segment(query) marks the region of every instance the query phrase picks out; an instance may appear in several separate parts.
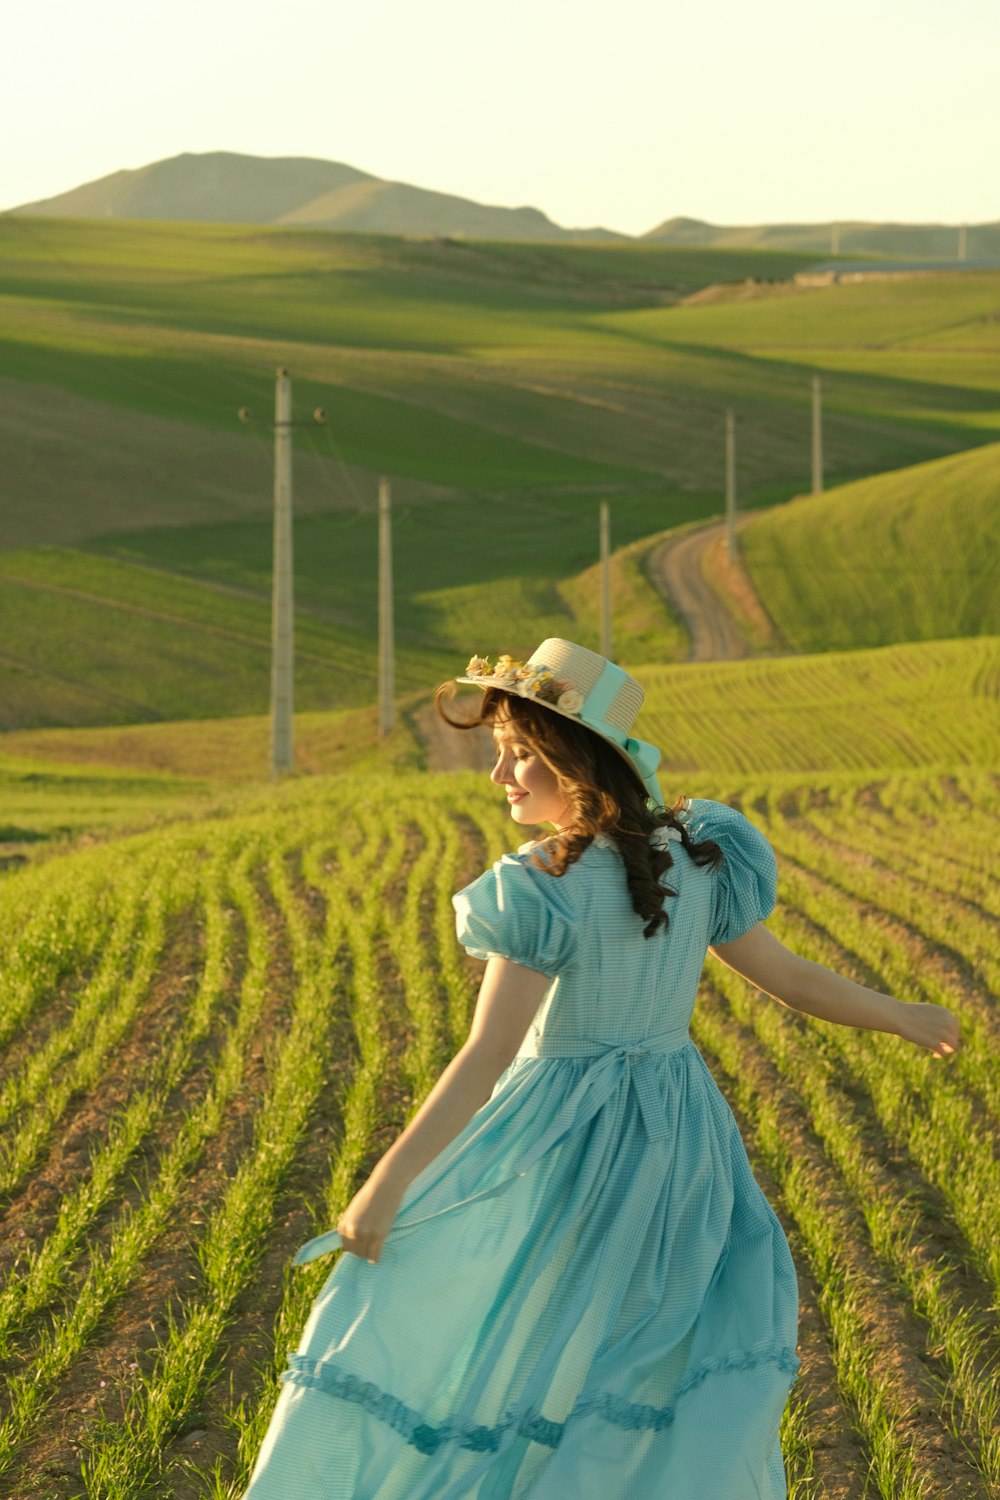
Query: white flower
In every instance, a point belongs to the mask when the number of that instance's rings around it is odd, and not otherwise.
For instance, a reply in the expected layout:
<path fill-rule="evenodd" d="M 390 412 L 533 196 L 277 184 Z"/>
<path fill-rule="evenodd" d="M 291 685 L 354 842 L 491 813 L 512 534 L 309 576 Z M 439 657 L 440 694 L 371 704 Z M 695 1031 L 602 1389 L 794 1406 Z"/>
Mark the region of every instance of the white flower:
<path fill-rule="evenodd" d="M 568 688 L 561 693 L 556 702 L 556 707 L 562 711 L 571 714 L 578 714 L 583 705 L 585 696 L 576 688 Z"/>

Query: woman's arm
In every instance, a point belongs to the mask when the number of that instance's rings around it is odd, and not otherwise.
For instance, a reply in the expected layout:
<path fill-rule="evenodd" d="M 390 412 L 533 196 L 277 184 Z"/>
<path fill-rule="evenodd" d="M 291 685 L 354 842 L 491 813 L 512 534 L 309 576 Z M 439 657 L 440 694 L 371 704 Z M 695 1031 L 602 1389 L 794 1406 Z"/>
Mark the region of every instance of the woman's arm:
<path fill-rule="evenodd" d="M 345 1250 L 375 1262 L 409 1183 L 447 1146 L 488 1099 L 497 1080 L 514 1057 L 551 981 L 544 975 L 501 957 L 490 957 L 482 982 L 468 1039 L 445 1069 L 413 1119 L 377 1164 L 368 1179 L 341 1216 L 336 1226 Z"/>
<path fill-rule="evenodd" d="M 711 950 L 726 964 L 757 987 L 788 1006 L 834 1024 L 888 1032 L 925 1047 L 940 1057 L 957 1051 L 961 1045 L 957 1018 L 947 1008 L 931 1004 L 904 1002 L 863 986 L 789 951 L 761 922 L 740 938 Z"/>

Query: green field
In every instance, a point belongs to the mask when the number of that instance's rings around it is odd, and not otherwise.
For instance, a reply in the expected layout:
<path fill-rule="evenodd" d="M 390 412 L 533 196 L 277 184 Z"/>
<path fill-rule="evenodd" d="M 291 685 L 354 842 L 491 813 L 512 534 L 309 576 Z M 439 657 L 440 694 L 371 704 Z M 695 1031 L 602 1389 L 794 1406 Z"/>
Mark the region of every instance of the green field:
<path fill-rule="evenodd" d="M 984 637 L 970 640 L 907 644 L 882 650 L 645 669 L 639 674 L 648 695 L 642 712 L 643 736 L 662 747 L 670 773 L 678 779 L 685 771 L 749 774 L 930 766 L 989 766 L 996 763 L 1000 690 L 1000 639 Z"/>
<path fill-rule="evenodd" d="M 741 775 L 903 769 L 924 765 L 987 767 L 995 762 L 1000 691 L 1000 637 L 906 644 L 877 650 L 729 662 L 635 668 L 647 694 L 636 732 L 663 747 L 663 786 L 667 796 L 690 771 Z M 78 767 L 100 768 L 110 777 L 118 770 L 139 778 L 170 776 L 214 784 L 262 781 L 268 770 L 269 720 L 259 716 L 113 728 L 25 731 L 5 734 L 0 749 L 25 765 Z M 437 683 L 429 680 L 399 704 L 398 726 L 389 742 L 378 743 L 375 711 L 369 708 L 295 716 L 296 765 L 305 776 L 376 769 L 380 764 L 414 768 L 425 764 L 424 746 L 412 729 L 412 714 Z M 442 669 L 442 680 L 464 664 L 457 656 Z"/>
<path fill-rule="evenodd" d="M 0 425 L 9 521 L 0 560 L 0 728 L 168 722 L 260 714 L 268 700 L 272 377 L 278 363 L 293 369 L 298 412 L 324 405 L 329 425 L 300 429 L 297 458 L 298 707 L 307 713 L 361 707 L 375 700 L 376 476 L 393 477 L 399 692 L 406 694 L 449 673 L 456 653 L 487 646 L 499 614 L 516 653 L 549 632 L 597 644 L 597 500 L 611 498 L 613 546 L 618 550 L 616 654 L 627 664 L 683 660 L 685 634 L 647 586 L 633 543 L 721 510 L 724 410 L 736 412 L 738 503 L 748 509 L 800 494 L 808 482 L 812 372 L 823 371 L 827 484 L 895 470 L 972 449 L 1000 438 L 1000 274 L 946 275 L 801 290 L 787 280 L 806 260 L 783 252 L 430 241 L 232 226 L 105 223 L 0 218 Z M 790 625 L 785 638 L 805 648 L 906 639 L 908 622 L 872 638 Z M 912 633 L 927 637 L 998 628 L 970 608 L 944 629 L 945 602 Z M 737 288 L 749 277 L 760 282 L 750 299 L 685 300 L 714 282 Z M 259 424 L 244 431 L 234 413 L 247 403 Z"/>
<path fill-rule="evenodd" d="M 152 529 L 94 539 L 87 550 L 49 547 L 0 554 L 0 729 L 139 723 L 245 715 L 266 711 L 269 702 L 271 521 L 248 521 L 222 526 Z M 494 535 L 469 523 L 466 503 L 452 500 L 402 510 L 394 524 L 396 680 L 400 694 L 429 689 L 468 660 L 471 639 L 486 648 L 502 615 L 508 649 L 528 655 L 540 634 L 567 635 L 596 647 L 598 638 L 597 505 L 590 507 L 590 526 L 579 527 L 580 503 L 562 498 L 538 514 L 529 503 L 509 502 Z M 342 511 L 299 519 L 296 525 L 296 706 L 305 712 L 370 705 L 377 695 L 377 516 Z M 662 501 L 641 496 L 614 507 L 614 601 L 619 614 L 618 649 L 627 659 L 683 659 L 686 635 L 640 571 L 641 540 L 663 528 Z"/>
<path fill-rule="evenodd" d="M 1000 626 L 1000 445 L 991 445 L 976 451 L 857 482 L 822 495 L 805 497 L 752 519 L 741 533 L 741 552 L 758 592 L 785 640 L 797 651 L 818 651 L 994 633 Z"/>
<path fill-rule="evenodd" d="M 71 394 L 57 425 L 79 421 L 93 437 L 76 465 L 75 493 L 88 495 L 89 535 L 116 526 L 137 468 L 115 463 L 119 435 L 144 431 L 151 459 L 171 464 L 178 493 L 158 499 L 162 513 L 199 502 L 207 520 L 261 509 L 268 483 L 263 469 L 260 497 L 227 489 L 225 471 L 235 464 L 248 484 L 266 431 L 239 433 L 234 410 L 248 404 L 265 424 L 273 406 L 272 373 L 278 363 L 290 366 L 302 413 L 321 403 L 331 416 L 326 434 L 301 433 L 301 453 L 318 461 L 303 470 L 303 503 L 353 506 L 338 463 L 353 465 L 368 488 L 378 472 L 480 501 L 510 494 L 661 492 L 667 502 L 700 495 L 701 514 L 718 508 L 722 482 L 722 423 L 727 406 L 738 415 L 741 502 L 752 506 L 798 493 L 808 481 L 810 380 L 814 369 L 825 371 L 828 477 L 846 480 L 955 451 L 1000 436 L 999 273 L 927 276 L 899 282 L 800 290 L 781 285 L 808 260 L 785 252 L 679 250 L 644 246 L 544 246 L 398 239 L 289 230 L 7 218 L 0 219 L 0 350 L 10 401 L 38 402 L 11 433 L 13 468 L 43 532 L 19 531 L 17 540 L 69 540 L 81 535 L 69 494 L 52 494 L 31 455 L 53 447 L 53 393 Z M 713 282 L 773 281 L 754 301 L 680 307 L 679 300 Z"/>
<path fill-rule="evenodd" d="M 276 1378 L 329 1264 L 290 1274 L 290 1254 L 320 1226 L 327 1226 L 463 1036 L 479 966 L 459 957 L 448 896 L 512 840 L 508 815 L 481 776 L 295 781 L 221 819 L 199 818 L 67 855 L 5 878 L 0 930 L 0 1031 L 6 1043 L 0 1082 L 3 1288 L 0 1292 L 0 1355 L 6 1391 L 0 1438 L 4 1494 L 118 1500 L 216 1500 L 239 1495 L 276 1394 Z M 995 1133 L 1000 1114 L 995 1065 L 996 907 L 990 880 L 1000 807 L 994 778 L 977 771 L 934 774 L 917 772 L 685 782 L 682 789 L 742 804 L 774 841 L 783 878 L 774 930 L 801 951 L 886 990 L 954 1006 L 962 1019 L 964 1052 L 946 1066 L 892 1038 L 826 1027 L 776 1007 L 710 964 L 696 1011 L 695 1038 L 736 1111 L 759 1176 L 790 1237 L 802 1284 L 802 1375 L 784 1423 L 792 1500 L 863 1493 L 898 1500 L 987 1496 L 1000 1477 L 997 1383 L 982 1376 L 999 1351 L 987 1310 L 1000 1289 Z"/>
<path fill-rule="evenodd" d="M 464 1037 L 479 970 L 455 945 L 449 895 L 520 838 L 484 774 L 430 774 L 417 711 L 473 652 L 526 654 L 548 633 L 598 646 L 597 500 L 612 500 L 615 654 L 647 689 L 637 732 L 662 746 L 666 797 L 711 795 L 743 808 L 775 843 L 782 880 L 772 930 L 798 952 L 903 998 L 946 1004 L 959 1014 L 964 1050 L 944 1064 L 889 1037 L 824 1026 L 771 1003 L 710 962 L 693 1035 L 734 1109 L 761 1183 L 789 1234 L 801 1284 L 803 1373 L 783 1421 L 791 1500 L 985 1500 L 1000 1493 L 998 1084 L 997 724 L 1000 637 L 994 570 L 1000 441 L 1000 272 L 801 290 L 786 283 L 807 257 L 752 251 L 418 241 L 289 230 L 0 218 L 0 424 L 8 521 L 0 565 L 0 1350 L 0 1494 L 19 1500 L 238 1500 L 268 1419 L 282 1366 L 329 1264 L 292 1273 L 291 1253 L 341 1208 Z M 666 534 L 721 511 L 723 412 L 736 410 L 741 507 L 787 501 L 745 525 L 742 556 L 792 656 L 687 665 L 687 636 L 647 578 L 648 554 Z M 325 405 L 331 422 L 297 436 L 295 776 L 268 784 L 271 382 L 276 364 L 292 367 L 298 410 Z M 393 476 L 398 728 L 376 738 L 376 479 Z M 794 500 L 808 487 L 810 384 L 823 372 L 828 493 Z"/>

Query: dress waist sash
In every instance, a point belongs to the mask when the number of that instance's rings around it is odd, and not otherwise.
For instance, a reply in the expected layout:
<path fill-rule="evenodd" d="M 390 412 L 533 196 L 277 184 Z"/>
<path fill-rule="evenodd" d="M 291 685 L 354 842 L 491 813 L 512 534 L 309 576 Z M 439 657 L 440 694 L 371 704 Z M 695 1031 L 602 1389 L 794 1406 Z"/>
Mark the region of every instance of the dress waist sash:
<path fill-rule="evenodd" d="M 631 1042 L 610 1046 L 580 1038 L 557 1043 L 539 1035 L 537 1051 L 520 1051 L 516 1056 L 541 1059 L 592 1059 L 591 1065 L 586 1067 L 545 1130 L 507 1164 L 503 1177 L 485 1188 L 422 1215 L 412 1211 L 416 1204 L 403 1203 L 388 1237 L 391 1241 L 411 1229 L 465 1206 L 496 1195 L 510 1187 L 516 1178 L 524 1176 L 556 1143 L 588 1123 L 622 1084 L 635 1093 L 647 1138 L 653 1144 L 664 1140 L 670 1132 L 659 1090 L 655 1057 L 677 1052 L 691 1041 L 686 1027 L 678 1027 Z M 340 1237 L 333 1229 L 305 1243 L 294 1256 L 294 1264 L 303 1264 L 340 1247 Z"/>
<path fill-rule="evenodd" d="M 637 1055 L 648 1052 L 667 1054 L 679 1049 L 690 1041 L 690 1035 L 686 1024 L 652 1034 L 632 1042 L 604 1042 L 582 1037 L 570 1037 L 559 1039 L 557 1035 L 529 1030 L 517 1053 L 517 1057 L 558 1057 L 575 1059 L 604 1057 L 607 1053 Z"/>

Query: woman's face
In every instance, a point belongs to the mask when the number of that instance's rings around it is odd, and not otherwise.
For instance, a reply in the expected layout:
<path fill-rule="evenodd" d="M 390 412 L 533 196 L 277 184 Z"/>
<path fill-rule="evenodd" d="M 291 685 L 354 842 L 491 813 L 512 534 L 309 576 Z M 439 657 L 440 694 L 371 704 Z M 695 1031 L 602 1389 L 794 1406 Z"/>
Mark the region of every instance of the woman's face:
<path fill-rule="evenodd" d="M 518 738 L 516 728 L 511 721 L 496 723 L 493 730 L 497 759 L 490 778 L 495 784 L 505 786 L 512 819 L 525 827 L 550 822 L 558 829 L 568 823 L 571 811 L 564 795 L 560 792 L 556 775 L 527 741 Z"/>

